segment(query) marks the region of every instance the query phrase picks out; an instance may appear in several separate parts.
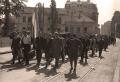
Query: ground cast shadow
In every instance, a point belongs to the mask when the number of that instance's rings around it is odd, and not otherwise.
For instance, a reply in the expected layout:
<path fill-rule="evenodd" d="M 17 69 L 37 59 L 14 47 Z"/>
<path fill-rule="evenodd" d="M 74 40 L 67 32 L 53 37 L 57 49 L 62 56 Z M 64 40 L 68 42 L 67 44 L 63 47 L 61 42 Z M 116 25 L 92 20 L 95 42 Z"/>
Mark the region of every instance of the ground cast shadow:
<path fill-rule="evenodd" d="M 67 78 L 66 82 L 67 81 L 71 81 L 73 79 L 81 78 L 77 76 L 76 73 L 72 72 L 74 73 L 69 72 L 68 74 L 64 74 L 65 78 Z"/>

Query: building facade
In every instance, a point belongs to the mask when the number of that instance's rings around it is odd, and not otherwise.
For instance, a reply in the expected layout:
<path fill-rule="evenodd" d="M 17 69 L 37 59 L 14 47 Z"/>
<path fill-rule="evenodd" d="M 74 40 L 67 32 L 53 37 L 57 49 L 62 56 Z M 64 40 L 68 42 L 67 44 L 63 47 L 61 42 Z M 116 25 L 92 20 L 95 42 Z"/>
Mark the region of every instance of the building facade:
<path fill-rule="evenodd" d="M 3 0 L 0 0 L 0 4 L 3 4 Z"/>
<path fill-rule="evenodd" d="M 25 29 L 26 30 L 27 30 L 31 31 L 33 26 L 32 25 L 32 16 L 34 11 L 34 7 L 26 7 L 22 13 L 21 11 L 21 16 L 14 19 L 17 21 L 15 21 L 16 25 L 15 26 L 15 30 L 21 31 Z"/>
<path fill-rule="evenodd" d="M 119 37 L 120 39 L 120 11 L 115 11 L 113 17 L 112 16 L 111 29 L 111 36 L 114 37 Z"/>
<path fill-rule="evenodd" d="M 104 35 L 111 36 L 111 21 L 108 21 L 104 23 L 105 24 L 101 26 L 101 35 Z"/>
<path fill-rule="evenodd" d="M 56 30 L 62 33 L 69 32 L 80 34 L 81 33 L 95 34 L 99 32 L 98 25 L 98 10 L 96 4 L 92 4 L 94 3 L 90 2 L 90 0 L 84 1 L 79 0 L 75 1 L 66 0 L 68 1 L 65 4 L 65 8 L 57 8 L 58 16 L 58 20 L 56 28 L 60 30 Z M 17 29 L 21 31 L 22 29 L 26 29 L 31 30 L 33 29 L 31 28 L 35 26 L 32 26 L 32 16 L 34 12 L 35 8 L 29 7 L 27 7 L 22 14 L 22 16 L 16 19 L 16 25 Z M 51 14 L 50 8 L 44 8 L 44 16 L 43 14 L 44 18 L 43 23 L 44 23 L 42 28 L 43 28 L 42 32 L 46 33 L 50 32 L 50 12 Z"/>
<path fill-rule="evenodd" d="M 57 28 L 58 28 L 60 32 L 64 33 L 66 32 L 70 32 L 79 34 L 82 33 L 95 34 L 99 32 L 98 25 L 98 10 L 96 5 L 91 2 L 89 1 L 91 0 L 83 1 L 79 1 L 81 0 L 75 1 L 66 0 L 68 1 L 65 4 L 65 8 L 57 8 L 58 14 L 58 21 Z M 50 8 L 45 8 L 44 11 L 44 32 L 48 32 L 50 28 L 49 15 L 50 17 Z"/>

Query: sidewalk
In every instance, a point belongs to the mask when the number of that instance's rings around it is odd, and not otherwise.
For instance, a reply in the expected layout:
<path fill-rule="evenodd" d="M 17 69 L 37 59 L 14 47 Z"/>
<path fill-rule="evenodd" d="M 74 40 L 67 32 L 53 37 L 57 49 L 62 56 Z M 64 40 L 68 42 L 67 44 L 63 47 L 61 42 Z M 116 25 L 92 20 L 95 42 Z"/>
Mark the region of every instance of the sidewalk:
<path fill-rule="evenodd" d="M 0 56 L 2 54 L 11 53 L 11 48 L 9 47 L 1 47 L 0 50 Z"/>

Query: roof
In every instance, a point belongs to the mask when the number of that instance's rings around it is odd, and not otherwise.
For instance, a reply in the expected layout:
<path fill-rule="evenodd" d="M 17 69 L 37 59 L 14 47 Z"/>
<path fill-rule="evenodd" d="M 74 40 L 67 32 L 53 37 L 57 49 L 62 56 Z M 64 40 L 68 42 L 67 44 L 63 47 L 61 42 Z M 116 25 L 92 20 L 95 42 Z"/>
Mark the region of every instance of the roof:
<path fill-rule="evenodd" d="M 78 18 L 76 18 L 76 21 L 79 22 L 94 22 L 92 19 L 85 15 L 81 14 L 80 19 Z"/>
<path fill-rule="evenodd" d="M 88 7 L 97 11 L 97 7 L 96 4 L 95 4 L 91 2 L 83 1 L 77 2 L 79 1 L 69 1 L 71 2 L 66 2 L 65 6 L 66 5 L 75 5 L 73 6 L 77 5 L 75 6 L 79 5 L 85 7 L 87 7 L 90 6 Z"/>
<path fill-rule="evenodd" d="M 30 13 L 30 14 L 34 12 L 35 8 L 36 7 L 25 7 L 23 12 L 21 13 Z"/>
<path fill-rule="evenodd" d="M 96 22 L 87 16 L 83 14 L 81 14 L 79 19 L 76 15 L 76 17 L 74 16 L 72 20 L 72 21 L 77 22 L 87 22 L 92 23 Z"/>
<path fill-rule="evenodd" d="M 66 10 L 64 9 L 66 8 L 57 8 L 58 14 L 67 14 Z"/>
<path fill-rule="evenodd" d="M 66 10 L 63 8 L 56 8 L 59 15 L 60 14 L 66 14 Z M 44 14 L 50 14 L 51 9 L 49 8 L 45 8 L 44 10 Z"/>
<path fill-rule="evenodd" d="M 72 1 L 68 2 L 67 0 L 66 4 L 93 4 L 92 2 L 82 1 L 78 1 L 80 2 L 76 1 Z"/>

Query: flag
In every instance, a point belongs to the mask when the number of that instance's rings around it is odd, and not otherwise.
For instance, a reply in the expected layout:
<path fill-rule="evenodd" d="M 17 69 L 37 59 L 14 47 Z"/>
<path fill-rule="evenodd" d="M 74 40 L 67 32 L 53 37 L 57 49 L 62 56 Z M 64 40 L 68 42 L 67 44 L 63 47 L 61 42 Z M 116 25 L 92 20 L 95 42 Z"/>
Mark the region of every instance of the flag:
<path fill-rule="evenodd" d="M 32 20 L 33 30 L 33 34 L 35 38 L 38 37 L 39 26 L 38 23 L 39 25 L 38 20 L 38 16 L 37 12 L 38 14 L 36 7 L 35 10 L 32 16 Z"/>
<path fill-rule="evenodd" d="M 43 32 L 44 22 L 44 12 L 43 14 L 44 10 L 44 4 L 43 6 L 43 10 L 41 4 L 42 3 L 38 3 L 38 5 L 37 3 L 32 17 L 32 21 L 34 33 L 34 37 L 38 37 L 40 32 Z"/>

